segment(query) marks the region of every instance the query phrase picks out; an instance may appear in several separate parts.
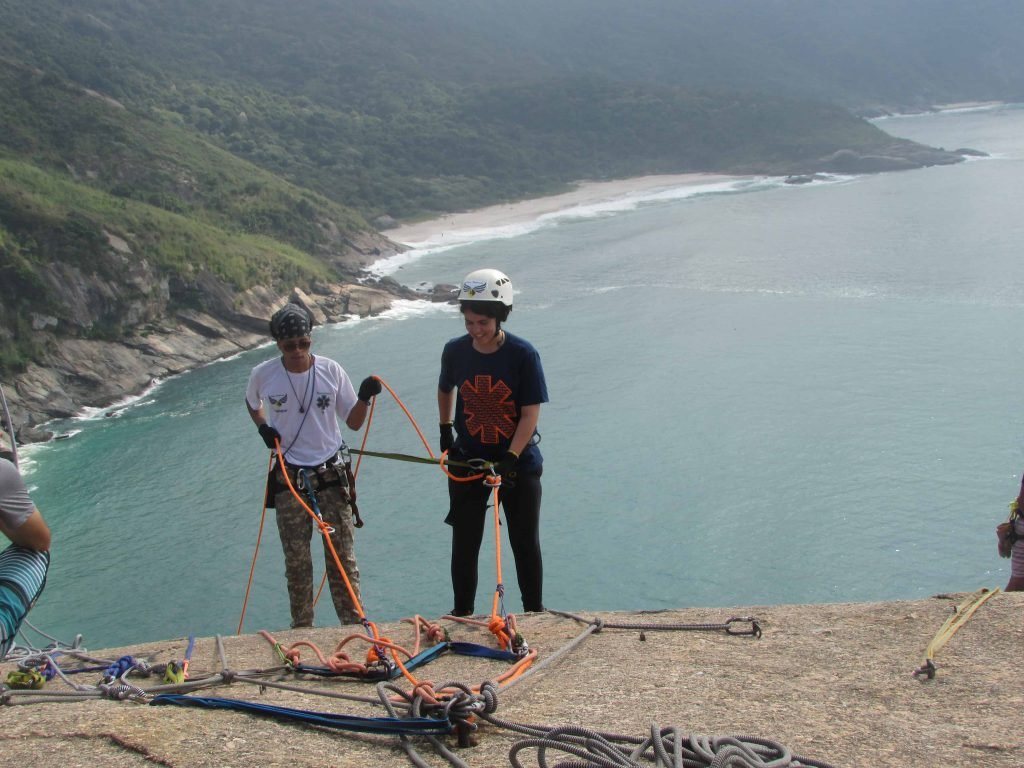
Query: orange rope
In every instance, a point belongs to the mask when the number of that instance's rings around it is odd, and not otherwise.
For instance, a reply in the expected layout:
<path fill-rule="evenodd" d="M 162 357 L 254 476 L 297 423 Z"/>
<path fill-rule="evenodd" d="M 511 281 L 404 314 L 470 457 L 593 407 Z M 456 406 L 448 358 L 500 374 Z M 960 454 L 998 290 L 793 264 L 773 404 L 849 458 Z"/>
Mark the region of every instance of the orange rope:
<path fill-rule="evenodd" d="M 236 635 L 240 635 L 242 631 L 248 600 L 253 580 L 256 563 L 259 551 L 266 514 L 266 497 L 269 490 L 269 482 L 271 467 L 272 469 L 273 456 L 271 456 L 268 463 L 268 467 L 267 480 L 263 496 L 264 499 L 254 554 L 252 560 L 241 613 L 236 633 Z"/>
<path fill-rule="evenodd" d="M 503 581 L 501 559 L 501 541 L 499 499 L 500 475 L 493 474 L 489 475 L 484 471 L 473 475 L 463 477 L 452 474 L 446 467 L 448 451 L 443 451 L 439 458 L 439 466 L 447 477 L 456 482 L 470 482 L 481 480 L 493 487 L 493 496 L 497 586 L 492 602 L 491 621 L 488 626 L 491 632 L 496 635 L 502 649 L 508 650 L 514 643 L 514 638 L 510 632 L 505 629 L 505 623 L 499 615 L 500 592 Z M 436 458 L 428 441 L 411 413 L 394 390 L 380 377 L 374 376 L 391 395 L 407 417 L 431 458 Z M 364 450 L 369 433 L 370 425 L 368 420 L 361 449 Z M 376 400 L 375 396 L 371 402 L 371 418 Z M 512 626 L 514 629 L 514 617 L 510 617 Z"/>
<path fill-rule="evenodd" d="M 323 664 L 336 672 L 366 673 L 368 666 L 353 661 L 341 650 L 345 644 L 356 639 L 373 645 L 367 655 L 369 664 L 380 660 L 380 650 L 389 650 L 396 666 L 417 692 L 430 704 L 437 705 L 447 692 L 458 692 L 453 688 L 434 693 L 431 682 L 418 680 L 404 665 L 400 653 L 410 659 L 419 653 L 422 625 L 435 644 L 443 630 L 418 616 L 408 622 L 413 623 L 416 630 L 416 645 L 413 653 L 380 635 L 375 624 L 368 621 L 329 535 L 328 527 L 306 503 L 291 482 L 279 440 L 275 448 L 285 480 L 290 491 L 316 523 L 322 535 L 362 621 L 372 632 L 372 637 L 359 633 L 348 636 L 339 643 L 329 659 L 312 642 L 298 641 L 282 654 L 293 664 L 298 664 L 298 647 L 310 647 Z M 515 645 L 516 624 L 514 615 L 509 614 L 503 619 L 499 614 L 502 584 L 501 545 L 499 495 L 501 476 L 484 471 L 467 477 L 457 476 L 448 471 L 446 464 L 448 451 L 443 451 L 439 457 L 435 456 L 427 440 L 412 414 L 391 387 L 380 377 L 376 377 L 406 415 L 431 458 L 439 458 L 439 466 L 448 478 L 459 483 L 482 480 L 493 488 L 497 585 L 492 603 L 491 617 L 488 622 L 478 622 L 458 617 L 449 618 L 487 628 L 494 634 L 503 650 L 508 650 Z M 501 685 L 520 677 L 536 658 L 537 650 L 531 649 L 511 667 L 495 679 Z M 376 405 L 375 395 L 371 400 L 360 451 L 365 450 Z M 265 630 L 259 632 L 275 647 L 281 647 Z M 362 458 L 361 452 L 352 475 L 358 474 Z M 327 577 L 325 573 L 316 597 L 318 601 Z M 256 558 L 254 553 L 249 582 L 251 587 Z M 479 693 L 480 687 L 475 685 L 472 692 Z M 260 537 L 264 525 L 261 518 Z M 250 592 L 247 586 L 246 601 Z M 238 633 L 243 624 L 240 620 Z"/>
<path fill-rule="evenodd" d="M 330 537 L 329 527 L 309 506 L 294 487 L 287 471 L 287 466 L 280 445 L 280 441 L 275 440 L 277 454 L 281 473 L 290 491 L 303 508 L 313 519 L 324 538 L 325 543 L 340 573 L 353 604 L 359 614 L 361 620 L 365 621 L 366 617 L 361 604 L 353 588 L 343 565 Z M 374 637 L 377 632 L 374 628 Z"/>
<path fill-rule="evenodd" d="M 392 396 L 401 409 L 406 415 L 424 446 L 428 454 L 431 458 L 435 458 L 429 443 L 411 413 L 399 397 L 389 385 L 384 380 L 379 377 L 375 377 Z"/>

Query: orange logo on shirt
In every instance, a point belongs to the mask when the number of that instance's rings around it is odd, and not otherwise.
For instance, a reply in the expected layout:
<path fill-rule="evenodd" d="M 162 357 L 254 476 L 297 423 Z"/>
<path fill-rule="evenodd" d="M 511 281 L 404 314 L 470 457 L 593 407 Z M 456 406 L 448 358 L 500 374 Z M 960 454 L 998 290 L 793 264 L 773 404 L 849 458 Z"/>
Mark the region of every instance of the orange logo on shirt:
<path fill-rule="evenodd" d="M 510 440 L 515 430 L 516 409 L 514 401 L 510 401 L 511 390 L 503 381 L 493 382 L 491 375 L 476 375 L 472 384 L 467 380 L 459 387 L 468 433 L 484 444 L 497 444 L 502 436 Z"/>

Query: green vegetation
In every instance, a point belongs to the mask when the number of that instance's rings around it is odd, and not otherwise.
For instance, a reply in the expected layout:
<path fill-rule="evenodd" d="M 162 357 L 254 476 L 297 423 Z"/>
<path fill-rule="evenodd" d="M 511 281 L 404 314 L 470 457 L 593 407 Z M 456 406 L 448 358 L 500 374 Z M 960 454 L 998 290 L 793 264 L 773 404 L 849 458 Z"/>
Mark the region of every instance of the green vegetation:
<path fill-rule="evenodd" d="M 900 143 L 846 109 L 1024 96 L 1024 55 L 1015 35 L 1024 25 L 1024 5 L 1006 0 L 991 0 L 984 15 L 966 5 L 935 14 L 928 0 L 842 2 L 838 0 L 634 0 L 522 0 L 510 5 L 478 0 L 148 0 L 0 0 L 0 331 L 0 373 L 20 369 L 41 352 L 27 312 L 58 317 L 57 333 L 118 337 L 138 321 L 126 308 L 133 269 L 147 269 L 169 285 L 168 310 L 203 304 L 202 276 L 211 276 L 228 292 L 351 278 L 358 267 L 350 252 L 377 217 L 412 218 L 557 191 L 574 180 L 695 171 L 780 174 L 814 171 L 823 158 L 842 148 L 871 155 Z M 56 276 L 112 283 L 110 301 L 90 300 L 91 322 L 72 322 Z"/>

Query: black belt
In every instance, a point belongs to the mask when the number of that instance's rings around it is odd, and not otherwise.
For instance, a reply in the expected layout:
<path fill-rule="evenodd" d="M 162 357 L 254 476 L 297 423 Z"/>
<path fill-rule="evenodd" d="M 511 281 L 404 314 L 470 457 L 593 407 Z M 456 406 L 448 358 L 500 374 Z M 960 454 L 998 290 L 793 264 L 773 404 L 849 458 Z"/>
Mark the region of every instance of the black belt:
<path fill-rule="evenodd" d="M 299 490 L 303 484 L 302 477 L 308 482 L 314 491 L 333 486 L 348 487 L 348 479 L 346 466 L 342 463 L 332 465 L 324 464 L 316 466 L 287 466 L 288 477 Z M 278 466 L 276 470 L 280 473 L 282 469 Z M 279 477 L 280 481 L 284 481 L 284 477 Z"/>

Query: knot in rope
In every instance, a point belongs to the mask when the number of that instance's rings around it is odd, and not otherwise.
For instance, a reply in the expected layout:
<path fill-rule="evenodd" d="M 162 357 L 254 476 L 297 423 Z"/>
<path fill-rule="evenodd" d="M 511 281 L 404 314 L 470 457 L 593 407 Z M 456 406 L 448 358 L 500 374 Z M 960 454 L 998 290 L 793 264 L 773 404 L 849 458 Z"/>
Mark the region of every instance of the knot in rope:
<path fill-rule="evenodd" d="M 480 685 L 479 695 L 483 701 L 483 711 L 489 715 L 497 711 L 498 701 L 498 690 L 496 685 L 491 681 L 486 681 Z"/>
<path fill-rule="evenodd" d="M 413 705 L 412 711 L 418 711 L 424 702 L 432 707 L 437 706 L 439 702 L 431 681 L 419 681 L 413 688 L 409 698 Z"/>
<path fill-rule="evenodd" d="M 455 727 L 460 727 L 464 730 L 475 730 L 479 727 L 476 722 L 476 715 L 483 707 L 483 703 L 468 690 L 462 689 L 453 694 L 446 703 L 443 709 L 444 717 Z"/>
<path fill-rule="evenodd" d="M 511 639 L 506 629 L 506 622 L 501 617 L 493 616 L 488 625 L 489 630 L 498 640 L 501 650 L 509 650 Z"/>
<path fill-rule="evenodd" d="M 283 645 L 279 642 L 273 642 L 272 649 L 279 661 L 287 666 L 293 666 L 293 663 L 286 653 Z"/>
<path fill-rule="evenodd" d="M 427 638 L 434 644 L 445 643 L 450 642 L 450 635 L 447 629 L 443 628 L 436 624 L 431 624 L 427 631 Z"/>
<path fill-rule="evenodd" d="M 366 657 L 368 664 L 379 662 L 388 663 L 390 660 L 383 645 L 379 645 L 375 643 L 368 649 Z M 384 635 L 376 639 L 381 643 L 392 644 L 392 640 Z"/>
<path fill-rule="evenodd" d="M 362 665 L 352 661 L 351 657 L 345 651 L 337 650 L 327 660 L 327 666 L 333 672 L 338 674 L 348 672 L 360 670 Z"/>

